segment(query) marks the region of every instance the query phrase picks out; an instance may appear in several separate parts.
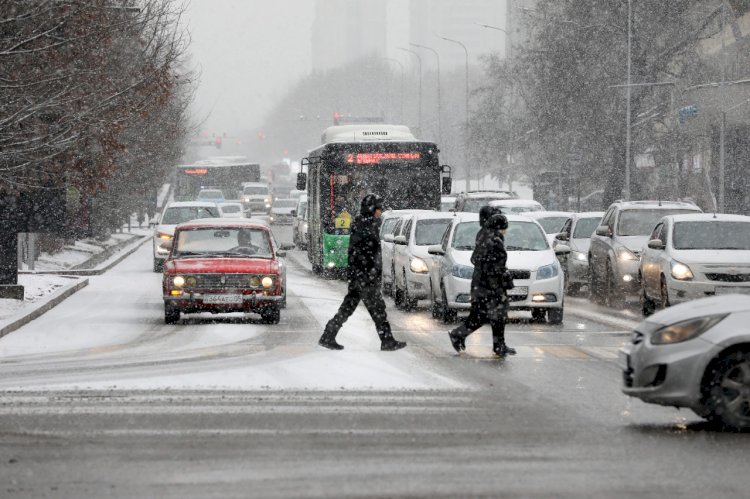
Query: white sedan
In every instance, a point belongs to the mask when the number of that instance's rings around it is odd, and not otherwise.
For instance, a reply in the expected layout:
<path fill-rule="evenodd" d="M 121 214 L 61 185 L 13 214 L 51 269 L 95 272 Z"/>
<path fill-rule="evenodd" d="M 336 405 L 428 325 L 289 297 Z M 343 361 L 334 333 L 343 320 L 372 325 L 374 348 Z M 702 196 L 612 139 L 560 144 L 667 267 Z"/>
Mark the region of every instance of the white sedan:
<path fill-rule="evenodd" d="M 508 255 L 507 267 L 514 280 L 515 287 L 507 292 L 512 310 L 531 310 L 533 320 L 542 320 L 546 317 L 548 322 L 558 325 L 563 319 L 563 300 L 564 278 L 556 253 L 562 254 L 570 251 L 566 245 L 560 245 L 552 251 L 542 228 L 536 221 L 524 216 L 507 215 L 509 226 L 505 238 L 505 247 Z M 455 321 L 458 310 L 468 310 L 471 304 L 470 285 L 474 269 L 471 259 L 479 226 L 478 214 L 468 213 L 457 213 L 441 245 L 430 246 L 427 251 L 439 259 L 431 267 L 430 276 L 434 315 L 448 322 Z"/>

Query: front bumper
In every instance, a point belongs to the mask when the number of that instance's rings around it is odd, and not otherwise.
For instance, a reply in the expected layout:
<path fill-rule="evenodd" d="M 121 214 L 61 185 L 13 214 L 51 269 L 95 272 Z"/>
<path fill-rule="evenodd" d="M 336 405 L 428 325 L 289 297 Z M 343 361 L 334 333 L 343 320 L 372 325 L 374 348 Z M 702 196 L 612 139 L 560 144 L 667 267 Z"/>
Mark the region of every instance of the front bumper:
<path fill-rule="evenodd" d="M 734 283 L 703 280 L 692 280 L 688 281 L 676 280 L 670 276 L 666 278 L 667 280 L 667 285 L 670 303 L 675 304 L 706 297 L 733 293 L 750 294 L 750 282 Z"/>
<path fill-rule="evenodd" d="M 589 271 L 588 260 L 580 260 L 576 258 L 569 257 L 567 264 L 568 278 L 570 283 L 583 284 L 588 284 L 589 280 Z"/>
<path fill-rule="evenodd" d="M 516 293 L 513 289 L 507 292 L 509 300 L 509 308 L 513 310 L 530 310 L 540 308 L 563 308 L 563 301 L 562 276 L 541 280 L 533 280 L 535 272 L 532 272 L 532 279 L 526 280 L 514 279 Z M 450 309 L 469 309 L 471 305 L 470 294 L 471 280 L 459 278 L 454 276 L 445 277 L 446 298 Z M 518 293 L 519 288 L 526 288 L 526 294 Z M 544 301 L 534 301 L 535 297 L 544 297 Z"/>
<path fill-rule="evenodd" d="M 701 399 L 700 384 L 707 365 L 719 352 L 722 348 L 698 337 L 684 342 L 670 345 L 651 345 L 646 337 L 638 344 L 628 344 L 619 350 L 618 363 L 623 373 L 623 393 L 649 403 L 671 406 L 691 408 L 697 412 L 701 411 Z"/>
<path fill-rule="evenodd" d="M 208 303 L 204 302 L 204 297 L 219 295 L 223 293 L 185 293 L 177 296 L 169 295 L 163 295 L 164 304 L 186 313 L 204 311 L 225 312 L 257 310 L 258 309 L 281 304 L 284 300 L 284 295 L 266 295 L 261 293 L 249 294 L 242 294 L 242 302 L 222 303 Z"/>
<path fill-rule="evenodd" d="M 426 299 L 430 297 L 430 273 L 414 273 L 407 269 L 406 277 L 408 290 L 410 297 L 418 299 Z"/>

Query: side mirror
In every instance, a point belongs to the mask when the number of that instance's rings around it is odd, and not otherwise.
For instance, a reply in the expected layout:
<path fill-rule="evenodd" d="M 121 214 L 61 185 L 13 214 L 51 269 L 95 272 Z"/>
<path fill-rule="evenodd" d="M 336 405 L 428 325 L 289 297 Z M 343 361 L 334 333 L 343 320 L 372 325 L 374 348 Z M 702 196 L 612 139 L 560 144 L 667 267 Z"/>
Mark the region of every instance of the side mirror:
<path fill-rule="evenodd" d="M 284 250 L 277 250 L 276 252 L 276 256 L 282 258 L 286 257 L 287 255 L 286 251 Z"/>
<path fill-rule="evenodd" d="M 653 240 L 649 240 L 647 246 L 652 249 L 659 250 L 663 250 L 665 247 L 665 243 L 659 239 L 651 239 Z"/>
<path fill-rule="evenodd" d="M 291 210 L 291 215 L 292 217 L 296 217 L 297 215 L 297 213 L 296 209 L 292 209 L 294 210 Z"/>
<path fill-rule="evenodd" d="M 167 251 L 171 251 L 173 247 L 173 241 L 172 239 L 162 242 L 160 245 L 161 248 Z"/>
<path fill-rule="evenodd" d="M 607 237 L 612 237 L 612 231 L 610 227 L 602 225 L 602 226 L 597 227 L 596 232 L 595 230 L 596 235 Z"/>
<path fill-rule="evenodd" d="M 394 243 L 397 244 L 402 245 L 406 245 L 407 243 L 406 237 L 402 235 L 401 235 L 394 237 Z"/>
<path fill-rule="evenodd" d="M 279 249 L 282 250 L 291 250 L 295 248 L 296 247 L 294 244 L 288 243 L 282 243 L 284 244 L 280 244 Z"/>
<path fill-rule="evenodd" d="M 296 185 L 297 190 L 305 190 L 307 186 L 306 187 L 307 179 L 307 175 L 308 174 L 301 172 L 297 174 L 297 178 Z"/>
<path fill-rule="evenodd" d="M 383 237 L 383 241 L 390 243 L 393 243 L 394 241 L 394 236 L 391 234 L 385 234 Z"/>
<path fill-rule="evenodd" d="M 566 232 L 561 232 L 556 235 L 554 239 L 558 241 L 569 241 L 569 234 Z"/>
<path fill-rule="evenodd" d="M 556 255 L 565 255 L 569 254 L 571 250 L 569 246 L 562 244 L 557 244 L 559 245 L 555 246 L 554 251 Z"/>
<path fill-rule="evenodd" d="M 441 256 L 445 254 L 445 253 L 441 245 L 433 245 L 428 247 L 428 254 L 439 256 Z"/>

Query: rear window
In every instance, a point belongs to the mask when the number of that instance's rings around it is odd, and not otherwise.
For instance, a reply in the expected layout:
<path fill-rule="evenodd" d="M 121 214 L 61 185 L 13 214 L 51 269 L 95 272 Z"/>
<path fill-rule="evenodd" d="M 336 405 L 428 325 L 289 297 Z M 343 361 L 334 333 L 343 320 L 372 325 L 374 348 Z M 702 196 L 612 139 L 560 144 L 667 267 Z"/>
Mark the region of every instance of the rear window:
<path fill-rule="evenodd" d="M 750 222 L 726 222 L 706 221 L 704 222 L 681 222 L 675 223 L 673 231 L 673 248 L 680 250 L 750 250 Z"/>
<path fill-rule="evenodd" d="M 415 243 L 420 246 L 433 245 L 441 244 L 440 243 L 446 230 L 451 223 L 450 219 L 432 219 L 428 220 L 418 220 L 415 231 Z"/>
<path fill-rule="evenodd" d="M 650 235 L 658 221 L 663 217 L 668 215 L 692 213 L 696 213 L 696 210 L 676 209 L 635 209 L 631 210 L 623 210 L 619 216 L 619 221 L 617 229 L 617 235 L 622 236 L 646 236 Z"/>
<path fill-rule="evenodd" d="M 167 225 L 175 225 L 186 222 L 190 220 L 205 218 L 212 218 L 219 217 L 218 209 L 211 207 L 171 207 L 166 210 L 162 218 L 161 223 Z"/>

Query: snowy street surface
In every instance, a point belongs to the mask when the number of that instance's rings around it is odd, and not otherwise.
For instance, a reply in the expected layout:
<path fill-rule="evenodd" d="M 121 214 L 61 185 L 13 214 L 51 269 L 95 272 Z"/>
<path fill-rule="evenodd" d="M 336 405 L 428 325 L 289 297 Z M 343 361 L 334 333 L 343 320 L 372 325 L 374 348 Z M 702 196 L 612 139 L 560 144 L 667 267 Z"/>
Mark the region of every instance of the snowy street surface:
<path fill-rule="evenodd" d="M 487 326 L 469 338 L 467 352 L 459 356 L 450 348 L 445 325 L 433 320 L 425 301 L 415 313 L 400 312 L 386 299 L 395 337 L 410 344 L 399 352 L 381 352 L 374 327 L 362 305 L 337 337 L 346 349 L 337 353 L 317 346 L 317 340 L 345 293 L 346 283 L 313 276 L 303 252 L 294 249 L 287 257 L 289 298 L 278 325 L 265 325 L 255 316 L 188 316 L 175 325 L 164 325 L 159 274 L 151 272 L 151 246 L 147 243 L 103 275 L 88 277 L 90 284 L 33 322 L 0 339 L 0 497 L 383 497 L 548 496 L 581 497 L 745 497 L 750 481 L 745 470 L 750 436 L 715 432 L 689 411 L 647 405 L 621 395 L 617 348 L 627 340 L 633 320 L 607 315 L 576 302 L 561 326 L 533 323 L 521 312 L 508 324 L 508 343 L 519 350 L 516 356 L 500 361 L 490 356 L 490 332 Z M 290 240 L 288 227 L 274 228 L 280 241 Z"/>

